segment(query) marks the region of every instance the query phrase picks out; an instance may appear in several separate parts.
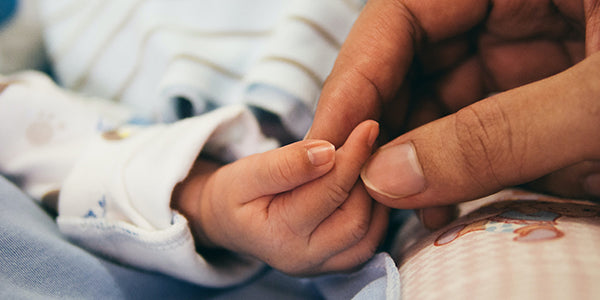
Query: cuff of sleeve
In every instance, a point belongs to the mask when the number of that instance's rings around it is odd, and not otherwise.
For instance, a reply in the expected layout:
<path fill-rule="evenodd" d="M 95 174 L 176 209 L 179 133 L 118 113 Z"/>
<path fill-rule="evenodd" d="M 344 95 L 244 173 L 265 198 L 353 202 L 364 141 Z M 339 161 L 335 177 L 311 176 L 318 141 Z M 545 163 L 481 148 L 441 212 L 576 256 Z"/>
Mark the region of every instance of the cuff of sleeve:
<path fill-rule="evenodd" d="M 257 273 L 263 265 L 256 261 L 238 257 L 231 258 L 236 264 L 228 264 L 226 269 L 213 266 L 197 253 L 186 219 L 170 209 L 171 194 L 175 185 L 186 177 L 201 149 L 213 147 L 237 157 L 275 147 L 274 142 L 261 136 L 258 124 L 250 112 L 242 106 L 232 106 L 198 117 L 183 120 L 170 125 L 158 125 L 143 129 L 125 128 L 104 134 L 76 165 L 64 184 L 60 194 L 58 223 L 64 233 L 83 246 L 127 264 L 163 273 L 198 284 L 217 287 L 239 283 Z M 240 152 L 240 145 L 244 145 L 245 153 Z"/>
<path fill-rule="evenodd" d="M 146 230 L 127 222 L 102 218 L 85 218 L 66 216 L 60 216 L 57 220 L 60 230 L 74 242 L 84 247 L 111 259 L 143 269 L 161 273 L 196 284 L 213 287 L 225 287 L 241 283 L 259 272 L 265 265 L 253 259 L 237 256 L 229 256 L 227 268 L 218 267 L 212 264 L 196 253 L 193 239 L 189 229 L 187 220 L 175 212 L 173 218 L 173 224 L 161 230 Z"/>

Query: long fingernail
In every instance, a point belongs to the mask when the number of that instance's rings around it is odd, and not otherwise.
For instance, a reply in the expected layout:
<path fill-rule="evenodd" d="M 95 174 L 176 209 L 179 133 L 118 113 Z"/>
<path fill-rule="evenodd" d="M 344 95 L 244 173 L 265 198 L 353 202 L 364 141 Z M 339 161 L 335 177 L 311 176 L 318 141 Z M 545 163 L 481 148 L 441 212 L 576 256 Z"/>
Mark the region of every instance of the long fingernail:
<path fill-rule="evenodd" d="M 592 174 L 587 176 L 585 179 L 583 184 L 584 186 L 585 191 L 589 194 L 593 196 L 600 197 L 600 173 L 595 173 L 597 174 Z"/>
<path fill-rule="evenodd" d="M 392 146 L 384 147 L 377 151 L 367 163 L 361 172 L 361 176 L 365 185 L 370 189 L 385 196 L 396 199 L 401 198 L 421 192 L 425 187 L 425 179 L 413 145 L 409 143 Z"/>
<path fill-rule="evenodd" d="M 335 153 L 335 147 L 330 143 L 324 141 L 320 141 L 307 145 L 307 154 L 310 161 L 314 166 L 320 166 L 328 163 L 333 160 Z"/>

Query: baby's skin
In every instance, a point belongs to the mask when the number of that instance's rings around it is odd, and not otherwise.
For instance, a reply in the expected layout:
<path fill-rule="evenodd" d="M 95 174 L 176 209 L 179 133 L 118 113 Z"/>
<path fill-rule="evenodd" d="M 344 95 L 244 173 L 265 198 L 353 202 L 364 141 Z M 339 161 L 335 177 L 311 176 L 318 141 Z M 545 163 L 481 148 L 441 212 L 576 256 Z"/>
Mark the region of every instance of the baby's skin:
<path fill-rule="evenodd" d="M 388 221 L 388 209 L 372 200 L 362 187 L 359 175 L 361 168 L 372 152 L 372 148 L 379 131 L 377 122 L 365 121 L 357 126 L 342 146 L 337 151 L 330 142 L 319 140 L 304 140 L 270 151 L 250 156 L 224 166 L 199 160 L 185 180 L 177 186 L 173 194 L 172 206 L 188 218 L 199 252 L 209 249 L 223 249 L 254 257 L 285 273 L 302 276 L 350 270 L 362 264 L 371 257 L 385 234 Z"/>

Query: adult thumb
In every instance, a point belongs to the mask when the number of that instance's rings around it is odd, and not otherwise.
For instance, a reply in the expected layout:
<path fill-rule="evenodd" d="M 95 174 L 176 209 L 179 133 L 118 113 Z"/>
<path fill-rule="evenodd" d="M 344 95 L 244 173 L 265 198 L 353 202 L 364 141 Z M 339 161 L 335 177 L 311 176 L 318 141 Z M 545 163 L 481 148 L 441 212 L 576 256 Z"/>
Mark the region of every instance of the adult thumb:
<path fill-rule="evenodd" d="M 398 208 L 420 208 L 446 205 L 474 199 L 493 193 L 503 188 L 527 182 L 559 169 L 582 161 L 598 159 L 600 155 L 600 84 L 600 55 L 592 55 L 580 63 L 561 73 L 543 80 L 484 99 L 453 114 L 416 129 L 381 147 L 364 166 L 361 176 L 371 196 L 387 206 Z"/>

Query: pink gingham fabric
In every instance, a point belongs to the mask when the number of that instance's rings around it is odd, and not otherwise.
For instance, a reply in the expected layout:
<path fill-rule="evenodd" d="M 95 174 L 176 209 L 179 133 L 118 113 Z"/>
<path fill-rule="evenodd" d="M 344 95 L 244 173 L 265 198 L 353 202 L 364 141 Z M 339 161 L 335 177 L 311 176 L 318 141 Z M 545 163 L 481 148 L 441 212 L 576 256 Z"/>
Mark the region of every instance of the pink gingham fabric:
<path fill-rule="evenodd" d="M 560 199 L 514 190 L 510 190 L 464 205 L 461 209 L 461 217 L 444 228 L 431 233 L 425 233 L 416 220 L 407 225 L 401 234 L 394 254 L 399 266 L 403 299 L 600 299 L 600 205 L 581 201 Z"/>

